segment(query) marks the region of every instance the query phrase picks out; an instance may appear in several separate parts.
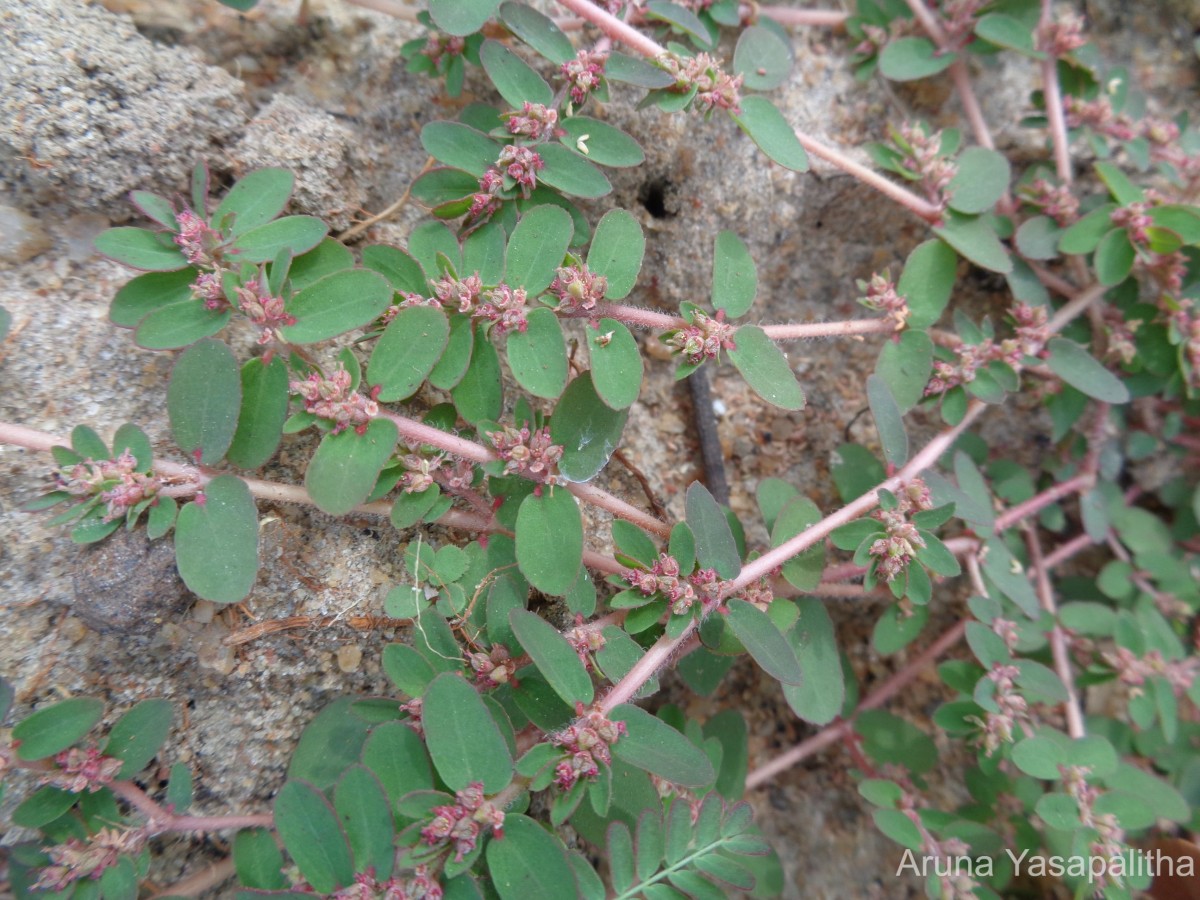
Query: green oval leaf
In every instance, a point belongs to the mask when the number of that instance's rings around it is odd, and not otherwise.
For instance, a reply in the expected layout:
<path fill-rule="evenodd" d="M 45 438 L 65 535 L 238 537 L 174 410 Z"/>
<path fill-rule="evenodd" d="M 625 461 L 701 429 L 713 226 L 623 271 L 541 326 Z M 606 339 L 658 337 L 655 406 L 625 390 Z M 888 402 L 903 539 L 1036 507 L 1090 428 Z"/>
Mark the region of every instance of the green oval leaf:
<path fill-rule="evenodd" d="M 780 111 L 768 99 L 758 96 L 749 96 L 741 99 L 741 113 L 733 116 L 735 122 L 770 159 L 787 169 L 805 173 L 808 169 L 807 155 L 797 136 Z"/>
<path fill-rule="evenodd" d="M 525 288 L 531 298 L 542 292 L 554 281 L 557 268 L 562 266 L 570 241 L 573 229 L 570 215 L 558 206 L 541 205 L 526 211 L 519 221 L 508 243 L 506 262 L 506 281 L 510 286 Z"/>
<path fill-rule="evenodd" d="M 116 777 L 123 779 L 131 778 L 140 771 L 155 757 L 168 735 L 173 717 L 173 705 L 165 699 L 149 699 L 137 703 L 118 720 L 111 729 L 103 752 L 107 756 L 122 760 L 123 765 Z"/>
<path fill-rule="evenodd" d="M 263 890 L 282 890 L 288 885 L 282 873 L 284 860 L 281 852 L 276 845 L 274 835 L 265 828 L 241 829 L 234 838 L 233 855 L 239 883 L 245 888 Z"/>
<path fill-rule="evenodd" d="M 24 761 L 40 760 L 63 751 L 80 741 L 99 721 L 105 707 L 99 699 L 78 697 L 65 700 L 35 712 L 13 727 L 12 737 L 17 746 L 17 756 Z"/>
<path fill-rule="evenodd" d="M 428 122 L 422 129 L 420 138 L 423 148 L 433 157 L 446 165 L 463 170 L 478 179 L 499 158 L 500 145 L 482 132 L 461 123 L 441 121 Z"/>
<path fill-rule="evenodd" d="M 787 78 L 791 70 L 793 59 L 791 48 L 776 31 L 752 24 L 741 32 L 734 50 L 733 65 L 734 72 L 743 76 L 745 88 L 757 91 L 769 91 L 781 85 Z"/>
<path fill-rule="evenodd" d="M 426 295 L 430 289 L 424 271 L 419 263 L 406 252 L 398 248 L 384 245 L 372 245 L 363 249 L 362 256 L 363 266 L 386 277 L 395 291 Z"/>
<path fill-rule="evenodd" d="M 569 704 L 582 703 L 586 705 L 591 703 L 594 697 L 592 680 L 574 648 L 553 626 L 536 614 L 521 608 L 515 608 L 509 612 L 509 624 L 519 643 L 558 695 Z"/>
<path fill-rule="evenodd" d="M 282 358 L 276 355 L 264 366 L 262 358 L 250 359 L 242 368 L 240 373 L 242 396 L 237 426 L 227 454 L 229 461 L 242 468 L 253 469 L 261 467 L 275 454 L 282 436 L 283 425 L 288 415 L 288 389 L 289 377 L 287 367 Z"/>
<path fill-rule="evenodd" d="M 690 787 L 697 787 L 709 784 L 715 779 L 715 773 L 706 754 L 698 748 L 684 735 L 666 723 L 642 709 L 631 704 L 622 704 L 614 709 L 610 715 L 611 720 L 625 723 L 627 731 L 613 746 L 613 753 L 616 758 L 674 783 Z"/>
<path fill-rule="evenodd" d="M 579 153 L 559 143 L 545 143 L 537 146 L 546 167 L 539 173 L 539 180 L 559 190 L 567 195 L 589 199 L 605 196 L 612 191 L 612 185 L 600 170 Z"/>
<path fill-rule="evenodd" d="M 825 605 L 815 598 L 801 598 L 797 601 L 799 606 L 799 618 L 787 634 L 787 639 L 798 659 L 803 676 L 801 684 L 797 686 L 783 685 L 784 696 L 792 710 L 801 718 L 813 724 L 822 725 L 831 721 L 841 712 L 845 697 L 844 675 L 833 624 Z"/>
<path fill-rule="evenodd" d="M 1037 52 L 1035 47 L 1033 29 L 1014 17 L 1003 13 L 990 13 L 979 18 L 974 29 L 976 35 L 993 44 L 1036 58 L 1042 58 L 1044 54 Z"/>
<path fill-rule="evenodd" d="M 324 437 L 309 463 L 305 476 L 305 488 L 316 506 L 323 511 L 332 515 L 343 515 L 365 501 L 374 487 L 380 472 L 392 454 L 399 436 L 397 427 L 390 419 L 375 418 L 369 423 L 364 433 L 360 434 L 354 429 L 347 429 Z"/>
<path fill-rule="evenodd" d="M 1121 380 L 1090 355 L 1083 347 L 1065 338 L 1052 338 L 1047 345 L 1049 352 L 1047 363 L 1050 369 L 1067 383 L 1089 396 L 1107 403 L 1121 404 L 1130 401 L 1129 390 Z"/>
<path fill-rule="evenodd" d="M 564 596 L 575 582 L 582 561 L 583 543 L 582 519 L 574 497 L 564 488 L 543 488 L 541 496 L 530 494 L 521 502 L 516 521 L 516 557 L 521 574 L 537 589 L 554 596 Z"/>
<path fill-rule="evenodd" d="M 774 405 L 787 410 L 798 410 L 803 408 L 806 402 L 804 393 L 784 354 L 759 326 L 744 325 L 734 333 L 735 348 L 728 350 L 730 360 L 740 372 L 750 387 L 765 400 Z"/>
<path fill-rule="evenodd" d="M 996 151 L 980 147 L 971 147 L 964 151 L 955 161 L 957 172 L 948 185 L 950 207 L 962 213 L 982 213 L 990 210 L 1008 189 L 1011 173 L 1011 167 L 1006 157 Z"/>
<path fill-rule="evenodd" d="M 1136 252 L 1125 229 L 1112 229 L 1101 239 L 1095 250 L 1094 263 L 1097 279 L 1103 286 L 1117 286 L 1129 276 L 1136 256 Z"/>
<path fill-rule="evenodd" d="M 317 246 L 325 237 L 328 232 L 328 226 L 318 218 L 310 216 L 290 216 L 269 222 L 246 232 L 237 237 L 231 250 L 239 260 L 256 263 L 273 262 L 282 250 L 290 250 L 295 258 Z"/>
<path fill-rule="evenodd" d="M 198 273 L 196 269 L 189 266 L 178 271 L 166 272 L 151 272 L 135 277 L 124 285 L 113 298 L 109 312 L 109 320 L 117 326 L 133 328 L 148 314 L 160 308 L 190 301 L 202 306 L 199 301 L 194 300 L 191 287 Z"/>
<path fill-rule="evenodd" d="M 928 328 L 937 322 L 949 301 L 955 283 L 957 270 L 957 257 L 953 249 L 941 240 L 934 239 L 922 243 L 910 253 L 897 285 L 897 291 L 905 297 L 910 311 L 908 327 L 914 329 Z"/>
<path fill-rule="evenodd" d="M 389 324 L 376 344 L 369 361 L 366 376 L 370 385 L 379 387 L 377 398 L 384 403 L 406 399 L 415 393 L 437 364 L 450 340 L 450 324 L 445 313 L 440 308 L 425 306 L 402 307 Z"/>
<path fill-rule="evenodd" d="M 532 898 L 564 896 L 564 892 L 575 895 L 575 879 L 561 841 L 536 821 L 523 815 L 509 815 L 505 818 L 503 839 L 489 841 L 486 853 L 490 882 L 502 900 L 528 900 Z"/>
<path fill-rule="evenodd" d="M 229 233 L 238 235 L 265 224 L 276 218 L 285 208 L 293 190 L 294 178 L 291 172 L 281 168 L 266 168 L 252 172 L 240 179 L 231 189 L 212 216 L 212 220 L 220 230 L 228 229 Z"/>
<path fill-rule="evenodd" d="M 943 71 L 953 63 L 956 57 L 952 52 L 941 53 L 929 39 L 922 37 L 906 37 L 889 41 L 879 56 L 879 69 L 886 78 L 897 81 L 907 81 L 925 78 Z"/>
<path fill-rule="evenodd" d="M 391 875 L 395 852 L 393 845 L 395 834 L 393 817 L 388 798 L 380 782 L 370 770 L 362 765 L 355 765 L 346 770 L 334 791 L 334 807 L 349 843 L 356 873 L 372 871 L 378 881 L 386 881 Z"/>
<path fill-rule="evenodd" d="M 614 410 L 603 401 L 595 389 L 590 372 L 584 372 L 570 382 L 555 408 L 550 425 L 552 442 L 564 448 L 559 464 L 559 472 L 565 480 L 575 482 L 588 482 L 602 470 L 619 444 L 628 415 L 626 410 Z"/>
<path fill-rule="evenodd" d="M 1112 214 L 1117 208 L 1116 203 L 1106 203 L 1083 216 L 1064 231 L 1059 242 L 1059 250 L 1064 253 L 1074 255 L 1088 253 L 1095 249 L 1101 239 L 1113 229 Z"/>
<path fill-rule="evenodd" d="M 455 672 L 446 672 L 434 679 L 423 696 L 422 717 L 429 753 L 440 777 L 452 791 L 462 790 L 472 782 L 482 782 L 485 794 L 496 793 L 508 785 L 513 776 L 513 761 L 507 745 L 486 704 L 472 686 Z"/>
<path fill-rule="evenodd" d="M 518 384 L 533 396 L 554 400 L 561 395 L 567 383 L 568 365 L 566 347 L 558 317 L 549 308 L 539 307 L 529 312 L 526 318 L 527 326 L 525 330 L 511 333 L 507 339 L 507 352 L 510 368 Z"/>
<path fill-rule="evenodd" d="M 744 600 L 732 599 L 727 604 L 729 612 L 726 618 L 726 623 L 751 656 L 768 675 L 785 684 L 798 685 L 802 683 L 802 675 L 799 663 L 794 652 L 783 635 L 767 614 Z"/>
<path fill-rule="evenodd" d="M 644 373 L 644 366 L 638 345 L 628 328 L 617 320 L 605 318 L 600 320 L 598 329 L 586 331 L 591 365 L 591 376 L 596 393 L 605 404 L 615 410 L 627 410 L 636 400 L 640 392 Z"/>
<path fill-rule="evenodd" d="M 645 238 L 640 225 L 630 212 L 620 208 L 611 210 L 603 216 L 597 225 L 587 257 L 587 264 L 591 272 L 605 276 L 608 282 L 604 297 L 614 300 L 625 298 L 634 286 L 642 264 L 645 248 Z"/>
<path fill-rule="evenodd" d="M 712 304 L 715 309 L 724 310 L 730 318 L 737 318 L 749 311 L 755 299 L 757 288 L 757 271 L 753 260 L 744 242 L 734 233 L 728 230 L 719 232 L 715 243 L 712 290 Z"/>
<path fill-rule="evenodd" d="M 685 500 L 686 523 L 694 535 L 697 560 L 702 568 L 714 568 L 722 579 L 733 579 L 741 572 L 741 559 L 728 521 L 722 508 L 707 489 L 700 482 L 693 482 L 686 491 Z"/>
<path fill-rule="evenodd" d="M 151 350 L 177 349 L 189 346 L 197 341 L 215 334 L 225 327 L 232 317 L 232 310 L 208 310 L 200 301 L 189 301 L 168 305 L 152 311 L 139 321 L 135 335 L 135 342 L 140 347 Z"/>
<path fill-rule="evenodd" d="M 287 312 L 296 318 L 296 323 L 279 328 L 280 335 L 288 342 L 302 344 L 324 341 L 369 324 L 387 309 L 393 297 L 392 287 L 382 275 L 365 269 L 348 269 L 328 275 L 318 280 L 290 299 L 286 304 Z"/>
<path fill-rule="evenodd" d="M 520 111 L 524 102 L 549 106 L 553 103 L 554 93 L 549 84 L 521 58 L 498 41 L 489 39 L 484 41 L 480 53 L 480 61 L 495 88 L 510 107 Z"/>
<path fill-rule="evenodd" d="M 432 0 L 429 4 L 429 13 L 439 28 L 452 35 L 463 36 L 472 34 L 480 29 L 494 13 L 500 4 L 500 0 Z"/>
<path fill-rule="evenodd" d="M 942 227 L 936 227 L 932 230 L 965 258 L 983 268 L 1003 274 L 1007 274 L 1012 271 L 1012 262 L 1006 249 L 986 217 L 966 217 L 948 211 Z"/>
<path fill-rule="evenodd" d="M 867 380 L 867 392 L 870 408 L 875 421 L 886 462 L 896 466 L 903 466 L 908 457 L 908 437 L 904 425 L 902 411 L 893 396 L 887 382 L 877 374 L 871 374 Z"/>
<path fill-rule="evenodd" d="M 575 50 L 569 39 L 548 16 L 522 3 L 506 2 L 500 7 L 500 16 L 509 30 L 540 54 L 555 64 L 560 65 L 575 58 Z"/>
<path fill-rule="evenodd" d="M 350 848 L 335 811 L 323 794 L 308 783 L 290 779 L 281 788 L 274 801 L 274 818 L 277 831 L 286 849 L 311 887 L 320 894 L 328 894 L 353 882 L 354 867 Z"/>
<path fill-rule="evenodd" d="M 452 391 L 453 402 L 460 415 L 468 422 L 475 423 L 482 420 L 493 421 L 501 416 L 503 403 L 502 376 L 498 355 L 483 328 L 479 325 L 475 332 L 471 359 L 466 371 Z"/>
<path fill-rule="evenodd" d="M 172 371 L 167 394 L 168 414 L 172 433 L 179 447 L 201 464 L 213 465 L 223 458 L 234 437 L 242 398 L 241 378 L 235 358 L 227 345 L 214 339 L 205 338 L 181 354 Z"/>
<path fill-rule="evenodd" d="M 147 472 L 151 470 L 153 451 L 149 438 L 141 428 L 130 423 L 125 423 L 118 428 L 113 439 L 113 458 L 120 456 L 127 449 L 137 462 L 138 471 Z"/>
<path fill-rule="evenodd" d="M 106 230 L 95 238 L 94 245 L 97 251 L 107 257 L 135 269 L 159 272 L 175 271 L 187 267 L 188 263 L 180 249 L 174 242 L 172 235 L 133 227 L 120 227 Z"/>
<path fill-rule="evenodd" d="M 901 412 L 905 413 L 914 407 L 922 398 L 932 372 L 933 352 L 933 343 L 926 332 L 909 329 L 900 334 L 898 339 L 887 341 L 881 351 L 876 364 L 876 373 L 888 386 Z"/>
<path fill-rule="evenodd" d="M 789 498 L 779 510 L 771 529 L 771 547 L 777 547 L 801 533 L 823 517 L 819 508 L 806 496 L 796 495 Z M 782 573 L 787 581 L 799 590 L 806 591 L 814 590 L 820 582 L 825 562 L 825 550 L 823 542 L 819 542 L 783 564 Z"/>
<path fill-rule="evenodd" d="M 559 124 L 565 134 L 559 138 L 563 144 L 582 153 L 591 161 L 601 165 L 620 168 L 640 165 L 645 159 L 645 153 L 636 140 L 621 130 L 601 120 L 585 116 L 570 116 Z"/>
<path fill-rule="evenodd" d="M 202 598 L 217 603 L 233 603 L 244 599 L 253 587 L 258 568 L 258 528 L 257 511 L 249 490 L 241 479 L 230 475 L 220 475 L 204 486 L 202 503 L 199 497 L 183 506 L 177 518 L 175 548 L 179 574 L 188 588 Z"/>

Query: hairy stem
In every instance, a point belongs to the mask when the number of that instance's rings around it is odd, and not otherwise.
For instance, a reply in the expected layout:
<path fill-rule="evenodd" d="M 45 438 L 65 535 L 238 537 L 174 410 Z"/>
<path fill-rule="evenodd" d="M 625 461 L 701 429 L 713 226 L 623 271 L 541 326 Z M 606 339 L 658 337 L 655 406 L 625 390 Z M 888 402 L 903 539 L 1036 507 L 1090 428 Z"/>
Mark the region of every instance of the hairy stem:
<path fill-rule="evenodd" d="M 1046 563 L 1039 540 L 1033 527 L 1026 525 L 1024 529 L 1025 540 L 1035 570 L 1034 577 L 1036 591 L 1042 607 L 1051 617 L 1054 622 L 1050 635 L 1050 641 L 1055 670 L 1066 690 L 1067 696 L 1064 706 L 1069 735 L 1073 738 L 1085 737 L 1084 721 L 1070 660 L 1066 636 L 1057 620 L 1057 609 Z"/>

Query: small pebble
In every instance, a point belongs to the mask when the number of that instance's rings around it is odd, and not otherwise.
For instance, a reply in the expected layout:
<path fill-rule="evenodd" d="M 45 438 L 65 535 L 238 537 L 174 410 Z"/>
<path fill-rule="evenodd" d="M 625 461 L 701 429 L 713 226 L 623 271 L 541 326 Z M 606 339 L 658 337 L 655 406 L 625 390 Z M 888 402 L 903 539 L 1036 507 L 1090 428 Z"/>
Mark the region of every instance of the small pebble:
<path fill-rule="evenodd" d="M 0 262 L 15 265 L 26 261 L 49 249 L 53 244 L 53 240 L 47 235 L 37 220 L 21 210 L 10 206 L 0 205 Z"/>
<path fill-rule="evenodd" d="M 342 645 L 337 652 L 337 663 L 340 670 L 345 673 L 349 674 L 357 671 L 360 667 L 363 655 L 362 648 L 356 644 Z"/>

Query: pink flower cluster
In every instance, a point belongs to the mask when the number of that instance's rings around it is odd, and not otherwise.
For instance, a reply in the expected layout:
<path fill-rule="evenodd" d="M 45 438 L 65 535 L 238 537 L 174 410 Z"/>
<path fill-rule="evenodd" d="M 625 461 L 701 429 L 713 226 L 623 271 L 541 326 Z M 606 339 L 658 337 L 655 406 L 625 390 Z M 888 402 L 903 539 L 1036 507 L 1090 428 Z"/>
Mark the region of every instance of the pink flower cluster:
<path fill-rule="evenodd" d="M 933 363 L 933 375 L 925 389 L 925 396 L 935 395 L 973 381 L 979 368 L 993 361 L 1001 361 L 1018 370 L 1026 357 L 1040 357 L 1050 336 L 1047 330 L 1048 313 L 1045 307 L 1033 306 L 1020 302 L 1011 311 L 1015 336 L 997 343 L 989 338 L 976 345 L 962 345 L 956 350 L 958 358 L 954 363 L 938 360 Z"/>
<path fill-rule="evenodd" d="M 703 612 L 708 614 L 720 601 L 720 580 L 714 569 L 703 569 L 686 576 L 681 575 L 680 565 L 674 557 L 663 553 L 649 570 L 629 570 L 624 574 L 627 582 L 646 596 L 660 594 L 670 602 L 672 614 L 680 615 L 687 613 L 698 600 Z"/>
<path fill-rule="evenodd" d="M 1036 33 L 1036 42 L 1038 50 L 1057 58 L 1065 56 L 1087 43 L 1083 33 L 1084 17 L 1072 12 L 1058 14 L 1053 20 L 1043 23 Z"/>
<path fill-rule="evenodd" d="M 488 688 L 495 687 L 504 684 L 515 683 L 516 661 L 512 659 L 506 647 L 501 644 L 495 644 L 488 653 L 476 652 L 469 654 L 468 660 L 476 676 L 476 683 Z"/>
<path fill-rule="evenodd" d="M 585 714 L 580 704 L 577 709 L 580 718 L 561 732 L 551 737 L 552 742 L 565 750 L 569 755 L 556 766 L 556 785 L 564 792 L 570 790 L 580 778 L 593 778 L 599 774 L 599 764 L 611 765 L 611 747 L 627 730 L 624 722 L 612 722 L 596 709 Z"/>
<path fill-rule="evenodd" d="M 577 616 L 575 626 L 564 633 L 564 636 L 576 652 L 586 668 L 592 669 L 592 656 L 606 646 L 606 639 L 600 629 L 583 625 L 583 616 Z"/>
<path fill-rule="evenodd" d="M 536 104 L 525 101 L 520 112 L 510 112 L 505 114 L 509 133 L 515 136 L 524 136 L 536 141 L 547 141 L 564 134 L 563 130 L 557 127 L 558 119 L 558 111 L 542 104 Z"/>
<path fill-rule="evenodd" d="M 898 293 L 895 285 L 890 279 L 888 272 L 873 274 L 869 282 L 857 281 L 858 288 L 866 293 L 858 302 L 865 307 L 874 311 L 884 313 L 895 321 L 897 330 L 902 330 L 910 313 L 905 296 Z"/>
<path fill-rule="evenodd" d="M 987 676 L 995 685 L 992 700 L 997 708 L 996 712 L 987 711 L 986 720 L 973 719 L 982 726 L 981 743 L 987 756 L 991 756 L 1001 745 L 1013 742 L 1015 725 L 1028 719 L 1028 705 L 1026 700 L 1016 688 L 1015 680 L 1021 672 L 1016 666 L 995 664 Z"/>
<path fill-rule="evenodd" d="M 941 206 L 947 202 L 947 188 L 957 172 L 957 167 L 951 160 L 941 154 L 942 131 L 927 132 L 924 125 L 904 123 L 893 137 L 894 142 L 902 154 L 900 166 L 915 176 L 929 200 Z"/>
<path fill-rule="evenodd" d="M 431 33 L 427 38 L 425 46 L 421 49 L 420 54 L 427 57 L 436 67 L 444 57 L 451 57 L 463 55 L 466 43 L 464 38 L 440 33 Z"/>
<path fill-rule="evenodd" d="M 607 54 L 584 50 L 579 50 L 575 58 L 562 64 L 560 71 L 567 82 L 573 106 L 580 107 L 589 95 L 599 88 L 604 71 Z"/>
<path fill-rule="evenodd" d="M 333 421 L 335 434 L 352 427 L 360 434 L 364 433 L 368 424 L 379 412 L 378 403 L 364 395 L 350 390 L 351 376 L 345 369 L 340 367 L 327 377 L 316 371 L 304 380 L 292 380 L 289 385 L 291 392 L 300 396 L 304 401 L 305 410 L 315 416 Z"/>
<path fill-rule="evenodd" d="M 190 209 L 185 209 L 176 215 L 176 221 L 179 231 L 174 237 L 174 241 L 180 248 L 190 264 L 200 266 L 209 266 L 213 264 L 212 253 L 220 243 L 220 234 L 211 228 L 203 218 Z"/>
<path fill-rule="evenodd" d="M 869 550 L 870 555 L 876 558 L 876 572 L 890 583 L 909 566 L 916 557 L 917 550 L 926 546 L 915 525 L 907 521 L 912 513 L 932 508 L 932 502 L 928 488 L 921 479 L 917 478 L 902 487 L 897 495 L 898 505 L 892 510 L 876 510 L 873 516 L 885 526 L 886 534 L 874 542 Z"/>
<path fill-rule="evenodd" d="M 420 453 L 409 453 L 400 456 L 399 460 L 406 471 L 398 482 L 404 493 L 421 493 L 433 486 L 436 474 L 439 470 L 445 458 L 442 454 L 427 456 Z"/>
<path fill-rule="evenodd" d="M 43 784 L 52 784 L 72 793 L 95 792 L 112 782 L 124 764 L 121 760 L 103 755 L 98 748 L 93 746 L 85 750 L 80 748 L 71 748 L 58 754 L 55 758 L 55 762 L 59 768 L 46 774 L 43 778 Z"/>
<path fill-rule="evenodd" d="M 603 299 L 608 286 L 606 276 L 593 274 L 584 262 L 578 265 L 558 268 L 556 277 L 549 287 L 549 291 L 559 299 L 558 312 L 564 315 L 571 315 L 594 309 L 597 303 Z"/>
<path fill-rule="evenodd" d="M 43 848 L 51 860 L 51 864 L 42 870 L 34 887 L 39 890 L 56 891 L 64 890 L 74 882 L 86 878 L 98 879 L 105 870 L 116 864 L 121 854 L 137 854 L 145 844 L 146 836 L 143 830 L 122 831 L 115 828 L 102 828 L 88 840 L 69 838 L 66 842 Z"/>
<path fill-rule="evenodd" d="M 265 275 L 251 280 L 236 289 L 238 307 L 252 323 L 261 329 L 258 342 L 261 346 L 271 341 L 277 328 L 295 324 L 297 319 L 286 311 L 283 298 L 271 294 L 267 285 Z"/>
<path fill-rule="evenodd" d="M 80 463 L 60 469 L 55 474 L 56 488 L 76 496 L 99 495 L 107 510 L 103 521 L 112 521 L 125 515 L 128 510 L 156 495 L 162 486 L 159 478 L 136 471 L 137 461 L 127 448 L 117 458 L 98 461 L 87 459 Z"/>
<path fill-rule="evenodd" d="M 709 114 L 715 109 L 727 110 L 735 114 L 740 113 L 740 89 L 744 76 L 732 77 L 722 71 L 719 60 L 704 52 L 692 57 L 685 57 L 675 52 L 668 52 L 658 57 L 654 62 L 675 79 L 675 83 L 669 90 L 678 93 L 688 93 L 695 87 L 696 93 L 692 107 Z"/>
<path fill-rule="evenodd" d="M 383 883 L 378 882 L 372 873 L 360 873 L 356 875 L 354 884 L 341 889 L 330 896 L 332 900 L 441 900 L 444 894 L 443 889 L 427 865 L 415 866 L 413 876 L 406 879 L 396 876 Z"/>
<path fill-rule="evenodd" d="M 1041 209 L 1044 214 L 1050 216 L 1061 227 L 1065 227 L 1073 223 L 1078 217 L 1079 200 L 1068 185 L 1054 185 L 1045 179 L 1039 177 L 1021 191 L 1028 202 Z"/>
<path fill-rule="evenodd" d="M 445 308 L 462 313 L 472 312 L 477 303 L 482 291 L 482 283 L 478 274 L 474 274 L 464 279 L 460 280 L 452 276 L 448 275 L 433 283 L 436 298 Z"/>
<path fill-rule="evenodd" d="M 716 360 L 722 348 L 731 350 L 734 346 L 733 337 L 734 327 L 724 322 L 724 310 L 719 310 L 714 318 L 698 310 L 694 310 L 692 317 L 692 324 L 665 335 L 665 343 L 676 353 L 681 354 L 691 365 L 698 365 L 707 360 Z"/>
<path fill-rule="evenodd" d="M 526 425 L 519 429 L 507 425 L 502 431 L 486 433 L 500 458 L 505 461 L 505 474 L 518 474 L 535 481 L 552 484 L 557 481 L 557 467 L 563 453 L 563 446 L 552 443 L 549 427 L 532 430 Z"/>
<path fill-rule="evenodd" d="M 503 146 L 495 167 L 513 181 L 521 188 L 523 196 L 528 197 L 537 184 L 537 172 L 544 170 L 544 163 L 540 155 L 530 148 L 514 145 Z"/>
<path fill-rule="evenodd" d="M 512 288 L 505 284 L 501 284 L 482 293 L 482 301 L 473 312 L 473 316 L 495 323 L 494 330 L 499 336 L 512 331 L 524 332 L 527 328 L 527 295 L 524 288 Z"/>
<path fill-rule="evenodd" d="M 456 862 L 460 861 L 475 848 L 481 831 L 485 828 L 491 828 L 493 836 L 497 839 L 503 838 L 504 812 L 484 797 L 482 782 L 473 782 L 464 789 L 456 792 L 456 804 L 433 807 L 433 820 L 421 830 L 421 837 L 427 845 L 449 844 L 453 846 Z"/>

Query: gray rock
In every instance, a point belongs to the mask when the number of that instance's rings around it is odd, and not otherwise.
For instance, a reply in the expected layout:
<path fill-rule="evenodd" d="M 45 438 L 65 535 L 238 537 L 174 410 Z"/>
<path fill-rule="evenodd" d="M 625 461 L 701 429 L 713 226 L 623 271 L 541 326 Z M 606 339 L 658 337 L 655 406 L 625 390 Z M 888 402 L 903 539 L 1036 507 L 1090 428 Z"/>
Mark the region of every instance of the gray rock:
<path fill-rule="evenodd" d="M 332 116 L 287 95 L 277 96 L 254 117 L 241 141 L 232 149 L 231 155 L 237 165 L 246 172 L 270 166 L 279 166 L 293 172 L 297 179 L 291 205 L 295 211 L 323 218 L 336 231 L 343 230 L 351 224 L 355 212 L 363 206 L 365 194 L 354 174 L 357 158 L 355 135 Z"/>
<path fill-rule="evenodd" d="M 102 542 L 83 551 L 78 559 L 73 576 L 74 588 L 72 612 L 90 628 L 102 634 L 147 635 L 157 633 L 166 619 L 183 611 L 192 598 L 177 574 L 171 540 L 149 541 L 142 530 L 129 531 L 122 528 Z"/>
<path fill-rule="evenodd" d="M 207 65 L 192 51 L 157 46 L 141 36 L 128 21 L 96 6 L 47 0 L 0 2 L 0 188 L 6 188 L 23 205 L 57 200 L 72 210 L 93 209 L 130 211 L 122 196 L 132 189 L 178 191 L 188 171 L 247 120 L 242 82 L 219 69 Z"/>

